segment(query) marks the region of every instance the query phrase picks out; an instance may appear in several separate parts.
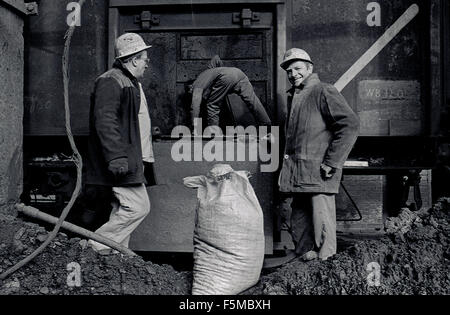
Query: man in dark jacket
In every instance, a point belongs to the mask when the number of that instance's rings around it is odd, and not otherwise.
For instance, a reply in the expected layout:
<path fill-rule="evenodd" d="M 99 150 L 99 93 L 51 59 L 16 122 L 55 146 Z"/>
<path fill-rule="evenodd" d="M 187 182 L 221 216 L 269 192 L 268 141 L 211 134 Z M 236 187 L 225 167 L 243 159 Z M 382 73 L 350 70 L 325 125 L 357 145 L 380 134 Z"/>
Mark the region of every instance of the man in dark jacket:
<path fill-rule="evenodd" d="M 287 51 L 281 66 L 286 72 L 292 87 L 288 92 L 288 114 L 286 122 L 286 145 L 284 158 L 279 180 L 280 191 L 292 197 L 291 228 L 296 254 L 307 260 L 318 258 L 325 260 L 336 253 L 336 221 L 335 196 L 339 191 L 340 182 L 342 177 L 342 168 L 357 138 L 359 130 L 359 120 L 344 98 L 334 86 L 321 82 L 317 74 L 313 73 L 313 63 L 309 55 L 301 49 L 294 48 Z"/>
<path fill-rule="evenodd" d="M 154 163 L 151 133 L 151 124 L 147 102 L 141 85 L 138 80 L 142 78 L 148 66 L 148 58 L 147 49 L 150 48 L 138 34 L 126 33 L 118 38 L 116 42 L 116 61 L 112 69 L 97 78 L 93 95 L 90 113 L 90 135 L 88 147 L 87 169 L 86 184 L 112 187 L 114 197 L 112 202 L 113 208 L 109 221 L 95 232 L 127 247 L 130 235 L 150 211 L 150 203 L 145 185 L 146 181 L 144 175 L 144 162 Z M 111 248 L 90 240 L 89 244 L 96 250 L 108 252 Z"/>
<path fill-rule="evenodd" d="M 229 94 L 235 93 L 243 100 L 259 125 L 270 126 L 272 122 L 258 97 L 257 97 L 251 84 L 248 78 L 240 69 L 232 67 L 224 67 L 220 57 L 216 55 L 212 59 L 207 69 L 198 76 L 192 86 L 192 111 L 191 115 L 192 121 L 192 125 L 194 125 L 194 119 L 200 117 L 201 105 L 204 101 L 206 108 L 207 122 L 208 126 L 219 126 L 220 114 L 224 106 L 225 97 Z"/>

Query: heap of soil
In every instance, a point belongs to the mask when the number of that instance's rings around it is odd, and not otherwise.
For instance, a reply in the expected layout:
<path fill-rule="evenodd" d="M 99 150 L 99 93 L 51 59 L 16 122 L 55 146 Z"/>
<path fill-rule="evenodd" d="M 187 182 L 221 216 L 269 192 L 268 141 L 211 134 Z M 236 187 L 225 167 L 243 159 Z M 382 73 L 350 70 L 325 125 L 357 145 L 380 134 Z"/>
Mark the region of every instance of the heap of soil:
<path fill-rule="evenodd" d="M 78 238 L 69 239 L 65 234 L 60 233 L 43 252 L 32 261 L 4 280 L 0 282 L 0 295 L 185 295 L 190 293 L 191 273 L 175 271 L 170 265 L 158 265 L 146 262 L 140 256 L 130 257 L 119 254 L 103 256 L 85 246 L 86 241 Z M 48 233 L 44 228 L 32 223 L 24 222 L 15 218 L 0 215 L 0 274 L 32 253 L 40 244 L 46 240 Z M 74 274 L 75 270 L 71 263 L 80 264 L 81 286 L 78 288 Z"/>
<path fill-rule="evenodd" d="M 313 261 L 305 263 L 297 259 L 285 265 L 274 272 L 261 277 L 260 283 L 255 287 L 247 291 L 246 294 L 289 295 L 370 295 L 374 294 L 387 295 L 448 295 L 450 291 L 450 278 L 449 265 L 450 253 L 449 242 L 450 226 L 449 222 L 450 198 L 440 200 L 432 209 L 415 212 L 404 209 L 398 217 L 389 219 L 386 223 L 386 236 L 380 239 L 360 241 L 326 261 Z"/>
<path fill-rule="evenodd" d="M 450 254 L 449 241 L 450 227 L 449 220 L 450 198 L 440 200 L 432 209 L 415 212 L 404 209 L 398 217 L 389 219 L 386 223 L 386 236 L 375 240 L 358 241 L 328 260 L 305 262 L 297 259 L 277 269 L 264 271 L 258 284 L 243 294 L 249 295 L 290 295 L 305 294 L 318 295 L 387 294 L 391 295 L 406 294 L 450 295 L 450 279 L 449 264 Z M 69 239 L 65 234 L 59 233 L 57 237 L 45 250 L 41 255 L 0 283 L 0 295 L 37 295 L 41 294 L 62 295 L 187 295 L 191 293 L 192 272 L 180 272 L 167 265 L 159 265 L 144 261 L 141 257 L 127 257 L 119 254 L 115 255 L 103 256 L 84 246 L 83 240 L 76 238 Z M 48 233 L 43 227 L 11 217 L 0 215 L 0 273 L 4 272 L 19 261 L 26 257 L 46 239 Z M 81 266 L 81 287 L 69 286 L 67 280 L 71 272 L 66 269 L 73 261 Z"/>

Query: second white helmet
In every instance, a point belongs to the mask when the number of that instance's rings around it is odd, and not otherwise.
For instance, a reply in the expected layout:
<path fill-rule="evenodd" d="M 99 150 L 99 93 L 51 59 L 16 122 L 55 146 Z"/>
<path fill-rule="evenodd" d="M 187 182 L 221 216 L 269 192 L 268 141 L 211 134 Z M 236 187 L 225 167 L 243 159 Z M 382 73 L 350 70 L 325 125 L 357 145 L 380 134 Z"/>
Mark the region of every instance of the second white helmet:
<path fill-rule="evenodd" d="M 309 63 L 313 64 L 312 60 L 307 52 L 301 49 L 297 48 L 292 48 L 285 53 L 284 58 L 282 63 L 280 64 L 281 68 L 286 69 L 290 63 L 297 60 L 309 62 Z"/>

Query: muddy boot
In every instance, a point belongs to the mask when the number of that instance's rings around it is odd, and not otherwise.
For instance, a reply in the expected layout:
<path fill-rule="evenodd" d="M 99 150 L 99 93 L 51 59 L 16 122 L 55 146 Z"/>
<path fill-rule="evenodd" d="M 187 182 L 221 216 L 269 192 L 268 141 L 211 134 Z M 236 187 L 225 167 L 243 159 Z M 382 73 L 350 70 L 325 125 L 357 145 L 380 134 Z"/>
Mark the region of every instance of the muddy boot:
<path fill-rule="evenodd" d="M 319 256 L 317 252 L 315 251 L 310 251 L 308 252 L 303 255 L 302 256 L 302 260 L 305 261 L 311 261 L 317 259 Z"/>

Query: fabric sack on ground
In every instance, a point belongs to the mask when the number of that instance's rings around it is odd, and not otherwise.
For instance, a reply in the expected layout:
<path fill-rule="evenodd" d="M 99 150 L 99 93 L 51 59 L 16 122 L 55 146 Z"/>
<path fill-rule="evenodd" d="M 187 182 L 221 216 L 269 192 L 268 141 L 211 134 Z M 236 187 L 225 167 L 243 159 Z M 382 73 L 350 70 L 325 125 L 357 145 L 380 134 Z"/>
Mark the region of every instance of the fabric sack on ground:
<path fill-rule="evenodd" d="M 197 211 L 196 224 L 194 235 L 194 271 L 192 295 L 233 295 L 238 294 L 256 284 L 259 279 L 263 263 L 265 251 L 265 244 L 263 218 L 263 212 L 248 178 L 249 173 L 244 171 L 234 171 L 229 165 L 217 165 L 209 172 L 208 176 L 189 177 L 184 179 L 184 184 L 188 187 L 198 189 L 198 197 L 199 203 Z"/>

